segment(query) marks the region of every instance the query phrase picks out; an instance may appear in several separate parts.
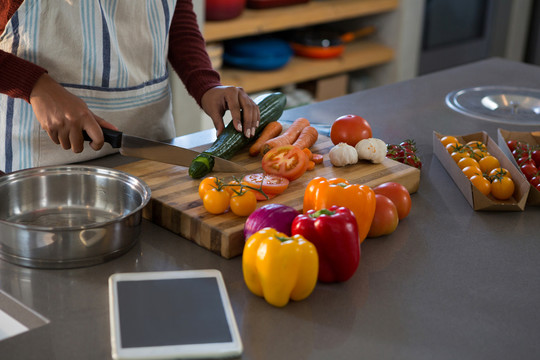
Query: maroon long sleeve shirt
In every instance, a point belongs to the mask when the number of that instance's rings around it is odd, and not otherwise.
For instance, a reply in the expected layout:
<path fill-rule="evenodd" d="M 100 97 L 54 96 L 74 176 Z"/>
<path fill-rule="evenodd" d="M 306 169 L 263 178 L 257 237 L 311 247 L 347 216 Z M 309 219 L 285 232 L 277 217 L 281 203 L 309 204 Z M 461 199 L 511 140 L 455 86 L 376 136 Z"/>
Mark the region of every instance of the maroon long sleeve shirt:
<path fill-rule="evenodd" d="M 178 74 L 190 95 L 191 94 L 200 106 L 202 95 L 211 88 L 220 85 L 220 78 L 218 73 L 212 69 L 211 62 L 206 51 L 204 40 L 199 29 L 191 0 L 178 0 L 172 20 L 169 36 L 169 53 L 168 58 L 173 68 Z M 0 92 L 11 97 L 24 99 L 28 102 L 33 88 L 40 76 L 48 70 L 43 68 L 7 52 L 0 50 Z M 0 13 L 0 34 L 4 31 L 6 24 L 24 0 L 1 0 Z"/>

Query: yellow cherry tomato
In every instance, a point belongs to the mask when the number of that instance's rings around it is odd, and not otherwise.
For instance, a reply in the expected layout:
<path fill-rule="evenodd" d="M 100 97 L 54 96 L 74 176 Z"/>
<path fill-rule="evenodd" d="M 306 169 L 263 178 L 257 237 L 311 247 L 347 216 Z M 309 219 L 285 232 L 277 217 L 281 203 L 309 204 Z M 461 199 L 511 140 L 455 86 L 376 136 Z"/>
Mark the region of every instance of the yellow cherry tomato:
<path fill-rule="evenodd" d="M 247 216 L 251 214 L 256 209 L 257 205 L 257 200 L 254 192 L 246 189 L 239 194 L 235 193 L 231 196 L 230 201 L 230 205 L 231 211 L 235 214 L 239 216 Z"/>
<path fill-rule="evenodd" d="M 460 169 L 464 169 L 466 167 L 472 166 L 480 168 L 479 167 L 479 165 L 477 161 L 470 157 L 464 157 L 459 160 L 457 164 Z"/>
<path fill-rule="evenodd" d="M 470 154 L 466 152 L 460 151 L 456 151 L 452 153 L 451 152 L 451 156 L 453 160 L 457 163 L 463 158 L 468 157 L 470 157 Z"/>
<path fill-rule="evenodd" d="M 478 161 L 482 158 L 488 155 L 490 155 L 488 152 L 480 149 L 474 149 L 472 152 L 471 157 L 476 160 Z"/>
<path fill-rule="evenodd" d="M 225 212 L 229 207 L 230 200 L 230 196 L 228 192 L 222 189 L 218 190 L 217 188 L 213 188 L 205 192 L 203 199 L 203 205 L 206 210 L 210 213 L 215 214 L 221 214 Z"/>
<path fill-rule="evenodd" d="M 457 143 L 450 143 L 445 146 L 445 148 L 449 154 L 454 153 L 452 152 L 458 151 L 460 150 L 462 146 L 460 143 L 456 142 Z"/>
<path fill-rule="evenodd" d="M 515 187 L 513 180 L 505 176 L 500 177 L 496 177 L 492 180 L 491 187 L 491 193 L 496 199 L 503 200 L 507 200 L 513 195 Z"/>
<path fill-rule="evenodd" d="M 490 194 L 491 190 L 491 182 L 483 176 L 481 175 L 475 175 L 470 178 L 470 180 L 472 183 L 482 194 L 486 195 L 486 196 Z"/>
<path fill-rule="evenodd" d="M 211 177 L 207 177 L 205 178 L 200 182 L 198 190 L 200 198 L 202 199 L 204 198 L 204 194 L 209 190 L 213 188 L 217 188 L 221 182 L 222 181 L 217 178 L 212 176 Z"/>
<path fill-rule="evenodd" d="M 501 177 L 503 176 L 508 177 L 512 179 L 512 177 L 510 173 L 507 169 L 500 167 L 499 167 L 492 169 L 489 173 L 489 177 L 492 178 L 497 177 Z"/>
<path fill-rule="evenodd" d="M 481 176 L 483 175 L 482 172 L 479 167 L 475 166 L 468 166 L 464 168 L 463 167 L 462 171 L 467 178 L 471 178 L 471 177 L 476 175 Z"/>
<path fill-rule="evenodd" d="M 488 174 L 494 169 L 500 167 L 500 163 L 498 159 L 495 157 L 491 155 L 487 155 L 479 160 L 478 162 L 483 173 Z"/>
<path fill-rule="evenodd" d="M 466 143 L 466 147 L 467 146 L 474 150 L 474 149 L 478 149 L 482 151 L 487 152 L 487 147 L 482 141 L 478 141 L 476 140 L 474 141 L 470 141 Z"/>
<path fill-rule="evenodd" d="M 440 138 L 441 143 L 446 147 L 449 143 L 458 143 L 458 139 L 454 136 L 451 136 L 447 135 L 449 136 L 444 136 Z"/>
<path fill-rule="evenodd" d="M 231 197 L 234 193 L 234 191 L 240 191 L 241 185 L 237 180 L 233 180 L 227 183 L 228 186 L 224 186 L 225 191 L 227 191 Z"/>

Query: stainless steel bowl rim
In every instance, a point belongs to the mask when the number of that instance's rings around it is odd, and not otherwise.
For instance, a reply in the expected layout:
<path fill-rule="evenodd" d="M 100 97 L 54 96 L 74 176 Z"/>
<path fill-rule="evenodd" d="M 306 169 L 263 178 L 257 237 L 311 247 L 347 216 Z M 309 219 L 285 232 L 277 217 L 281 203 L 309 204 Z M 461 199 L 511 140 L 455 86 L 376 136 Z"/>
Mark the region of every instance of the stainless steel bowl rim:
<path fill-rule="evenodd" d="M 98 228 L 116 223 L 131 216 L 144 208 L 148 203 L 151 197 L 151 191 L 149 186 L 141 179 L 135 176 L 119 170 L 97 166 L 83 165 L 62 165 L 60 166 L 46 166 L 20 170 L 8 174 L 0 177 L 0 187 L 5 183 L 22 179 L 33 176 L 44 176 L 48 174 L 76 174 L 99 175 L 111 177 L 140 188 L 140 192 L 142 200 L 141 204 L 127 213 L 110 220 L 82 226 L 70 226 L 54 227 L 22 224 L 0 219 L 0 223 L 25 230 L 42 231 L 60 231 L 83 230 Z"/>

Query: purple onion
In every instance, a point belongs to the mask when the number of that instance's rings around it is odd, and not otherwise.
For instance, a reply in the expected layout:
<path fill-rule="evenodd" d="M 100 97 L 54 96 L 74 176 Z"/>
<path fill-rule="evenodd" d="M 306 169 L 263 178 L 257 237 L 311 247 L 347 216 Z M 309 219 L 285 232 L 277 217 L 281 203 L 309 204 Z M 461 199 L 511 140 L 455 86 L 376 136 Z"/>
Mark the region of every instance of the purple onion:
<path fill-rule="evenodd" d="M 289 236 L 291 235 L 291 226 L 295 217 L 300 214 L 297 210 L 289 206 L 278 204 L 268 204 L 259 208 L 249 215 L 245 223 L 244 230 L 244 235 L 246 240 L 253 234 L 266 227 L 270 227 Z"/>

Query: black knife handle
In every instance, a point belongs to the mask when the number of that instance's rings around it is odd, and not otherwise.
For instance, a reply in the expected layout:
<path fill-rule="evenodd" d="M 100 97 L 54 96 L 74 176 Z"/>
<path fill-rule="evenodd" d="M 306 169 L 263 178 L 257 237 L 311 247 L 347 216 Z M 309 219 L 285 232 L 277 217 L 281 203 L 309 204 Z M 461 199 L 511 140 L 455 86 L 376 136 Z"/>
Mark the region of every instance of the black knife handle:
<path fill-rule="evenodd" d="M 122 132 L 113 130 L 106 128 L 100 128 L 102 129 L 104 137 L 105 142 L 110 144 L 113 148 L 120 148 L 122 143 Z M 83 130 L 83 136 L 84 140 L 88 141 L 92 141 L 92 140 L 85 130 Z"/>

